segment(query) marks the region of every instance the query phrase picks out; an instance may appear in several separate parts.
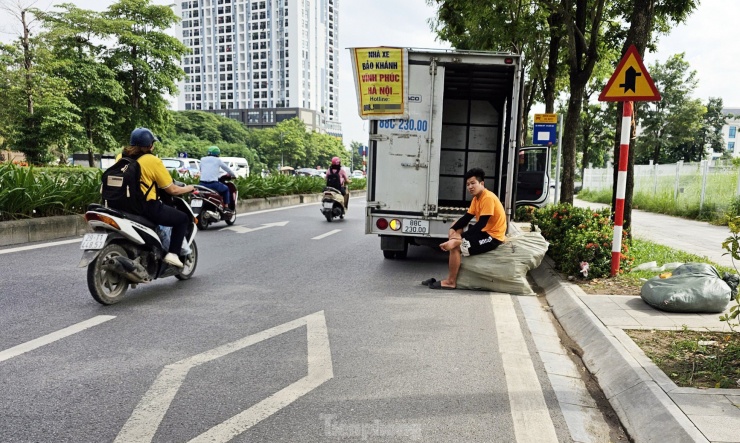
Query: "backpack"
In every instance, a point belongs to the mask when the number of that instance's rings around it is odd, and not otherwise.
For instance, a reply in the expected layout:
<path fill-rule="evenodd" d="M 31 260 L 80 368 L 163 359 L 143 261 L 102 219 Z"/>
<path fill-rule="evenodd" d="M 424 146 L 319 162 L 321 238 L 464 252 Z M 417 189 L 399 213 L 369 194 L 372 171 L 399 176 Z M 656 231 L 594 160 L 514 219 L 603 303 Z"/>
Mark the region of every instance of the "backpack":
<path fill-rule="evenodd" d="M 157 183 L 153 183 L 147 190 L 146 195 L 141 189 L 141 170 L 140 165 L 136 158 L 128 157 L 123 157 L 103 173 L 102 178 L 101 195 L 104 206 L 130 213 L 137 215 L 142 215 L 145 201 L 145 197 Z"/>
<path fill-rule="evenodd" d="M 334 174 L 333 170 L 330 169 L 326 176 L 326 183 L 328 187 L 331 187 L 341 191 L 341 180 L 339 174 L 339 170 L 337 170 Z"/>

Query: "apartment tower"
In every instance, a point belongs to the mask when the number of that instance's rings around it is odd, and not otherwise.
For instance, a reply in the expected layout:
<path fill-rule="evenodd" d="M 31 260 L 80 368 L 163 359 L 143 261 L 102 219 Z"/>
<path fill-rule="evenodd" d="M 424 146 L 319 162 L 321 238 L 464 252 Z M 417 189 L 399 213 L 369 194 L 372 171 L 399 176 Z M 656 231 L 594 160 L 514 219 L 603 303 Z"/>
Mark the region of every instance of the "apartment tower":
<path fill-rule="evenodd" d="M 287 118 L 300 117 L 313 129 L 340 136 L 339 111 L 338 50 L 338 0 L 190 0 L 174 5 L 175 12 L 183 19 L 175 31 L 180 39 L 192 52 L 183 58 L 182 65 L 186 76 L 181 85 L 178 106 L 179 110 L 202 110 L 214 112 L 243 121 L 249 126 L 267 127 Z"/>

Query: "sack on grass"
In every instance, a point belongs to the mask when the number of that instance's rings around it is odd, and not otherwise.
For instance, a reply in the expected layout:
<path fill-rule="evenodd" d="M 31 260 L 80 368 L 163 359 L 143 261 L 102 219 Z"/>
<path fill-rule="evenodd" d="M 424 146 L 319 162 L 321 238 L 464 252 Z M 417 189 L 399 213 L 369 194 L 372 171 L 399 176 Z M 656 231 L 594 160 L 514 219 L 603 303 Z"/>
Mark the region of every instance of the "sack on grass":
<path fill-rule="evenodd" d="M 669 312 L 696 313 L 719 313 L 724 311 L 731 299 L 731 288 L 720 276 L 718 272 L 713 266 L 702 263 L 687 263 L 676 268 L 670 277 L 662 279 L 658 277 L 653 277 L 643 284 L 641 291 L 641 298 L 652 307 Z"/>
<path fill-rule="evenodd" d="M 458 289 L 471 289 L 507 293 L 515 295 L 535 295 L 527 280 L 527 272 L 539 266 L 548 248 L 549 244 L 539 232 L 530 232 L 515 237 L 511 237 L 505 242 L 492 251 L 473 256 L 463 257 L 456 284 Z"/>

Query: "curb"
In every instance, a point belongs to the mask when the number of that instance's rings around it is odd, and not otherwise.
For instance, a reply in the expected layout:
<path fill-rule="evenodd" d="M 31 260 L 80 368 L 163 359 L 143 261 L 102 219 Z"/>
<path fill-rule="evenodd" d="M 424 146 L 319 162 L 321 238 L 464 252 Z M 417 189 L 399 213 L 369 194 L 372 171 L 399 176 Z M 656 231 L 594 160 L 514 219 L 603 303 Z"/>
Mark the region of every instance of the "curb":
<path fill-rule="evenodd" d="M 679 408 L 662 388 L 620 342 L 618 338 L 586 307 L 579 297 L 586 294 L 576 285 L 562 281 L 549 257 L 545 257 L 541 265 L 530 272 L 537 285 L 545 291 L 547 300 L 554 314 L 569 337 L 573 339 L 582 350 L 581 358 L 588 369 L 594 375 L 625 429 L 635 442 L 709 442 Z"/>
<path fill-rule="evenodd" d="M 68 216 L 56 216 L 33 219 L 0 222 L 0 247 L 40 241 L 45 241 L 71 237 L 80 236 L 88 232 L 87 224 L 82 215 L 72 215 Z M 320 202 L 324 194 L 301 194 L 293 195 L 239 200 L 237 207 L 237 213 L 245 213 L 288 206 Z M 352 192 L 352 197 L 364 196 L 366 193 L 365 189 Z"/>

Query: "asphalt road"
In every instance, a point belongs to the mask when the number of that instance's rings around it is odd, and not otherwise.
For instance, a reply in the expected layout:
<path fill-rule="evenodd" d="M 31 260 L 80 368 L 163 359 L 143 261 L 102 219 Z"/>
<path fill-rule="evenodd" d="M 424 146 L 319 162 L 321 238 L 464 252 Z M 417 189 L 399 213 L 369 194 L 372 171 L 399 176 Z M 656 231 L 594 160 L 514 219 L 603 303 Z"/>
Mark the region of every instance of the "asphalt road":
<path fill-rule="evenodd" d="M 363 200 L 353 199 L 346 220 L 327 223 L 314 204 L 239 216 L 234 231 L 220 223 L 197 235 L 200 256 L 194 278 L 184 283 L 170 277 L 130 290 L 125 300 L 115 306 L 101 306 L 88 295 L 85 269 L 75 267 L 81 255 L 78 238 L 33 249 L 0 248 L 0 442 L 116 442 L 232 441 L 236 442 L 405 441 L 450 442 L 525 441 L 522 426 L 535 434 L 548 419 L 552 441 L 573 442 L 516 297 L 469 291 L 434 291 L 419 284 L 422 279 L 446 274 L 446 254 L 412 246 L 407 260 L 384 260 L 376 237 L 364 235 Z M 527 380 L 518 365 L 531 360 L 533 378 Z M 538 398 L 544 415 L 537 415 Z"/>

